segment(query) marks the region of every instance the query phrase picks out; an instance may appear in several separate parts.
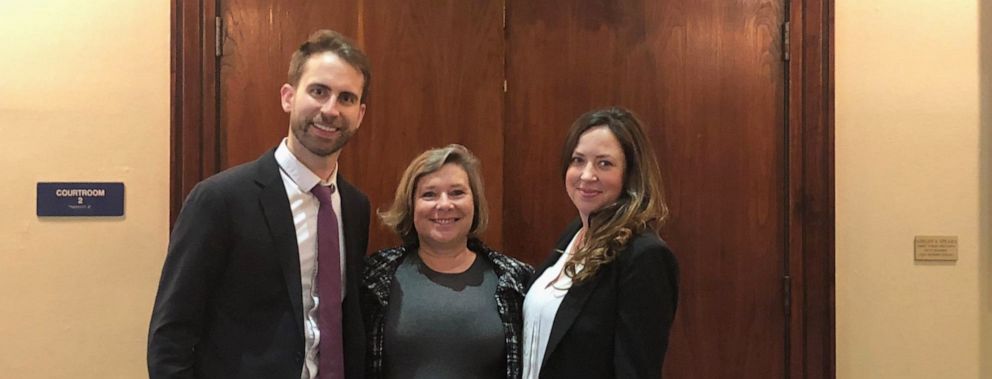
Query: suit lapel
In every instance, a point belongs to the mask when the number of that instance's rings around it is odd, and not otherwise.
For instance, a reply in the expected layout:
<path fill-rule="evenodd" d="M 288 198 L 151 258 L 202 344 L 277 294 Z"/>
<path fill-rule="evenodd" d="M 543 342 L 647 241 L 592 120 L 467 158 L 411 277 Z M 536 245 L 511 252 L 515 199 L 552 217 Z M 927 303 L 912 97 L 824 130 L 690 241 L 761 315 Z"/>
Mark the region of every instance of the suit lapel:
<path fill-rule="evenodd" d="M 340 188 L 342 220 L 343 226 L 347 272 L 348 277 L 346 279 L 347 285 L 346 296 L 357 293 L 358 287 L 354 285 L 360 282 L 362 271 L 362 258 L 365 254 L 360 247 L 359 238 L 362 238 L 361 233 L 361 226 L 359 221 L 361 217 L 358 205 L 360 201 L 357 194 L 357 190 L 346 181 L 339 174 L 338 179 L 338 187 Z"/>
<path fill-rule="evenodd" d="M 589 297 L 595 289 L 599 281 L 594 277 L 584 283 L 572 286 L 568 291 L 558 309 L 556 313 L 543 359 L 543 362 L 546 362 L 562 339 L 566 332 L 570 329 Z M 559 241 L 555 252 L 551 255 L 556 258 L 562 255 L 557 251 L 564 251 L 568 244 L 577 232 L 581 225 L 573 222 Z M 553 259 L 545 263 L 542 272 L 555 262 L 558 259 Z"/>
<path fill-rule="evenodd" d="M 256 181 L 261 187 L 259 199 L 274 246 L 274 251 L 283 271 L 286 287 L 289 293 L 289 299 L 292 305 L 299 332 L 303 336 L 303 316 L 302 293 L 298 245 L 292 214 L 284 185 L 272 150 L 260 159 Z"/>

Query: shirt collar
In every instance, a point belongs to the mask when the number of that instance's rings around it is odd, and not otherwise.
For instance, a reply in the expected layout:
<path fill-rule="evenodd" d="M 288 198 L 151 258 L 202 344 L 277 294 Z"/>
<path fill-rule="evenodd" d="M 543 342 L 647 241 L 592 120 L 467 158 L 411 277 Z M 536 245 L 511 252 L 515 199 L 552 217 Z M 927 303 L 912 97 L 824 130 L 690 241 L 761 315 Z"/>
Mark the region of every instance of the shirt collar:
<path fill-rule="evenodd" d="M 318 184 L 326 186 L 333 185 L 337 187 L 336 182 L 338 170 L 336 166 L 334 171 L 326 181 L 321 181 L 321 178 L 314 173 L 301 162 L 289 149 L 287 145 L 287 140 L 285 137 L 275 151 L 275 158 L 280 168 L 299 188 L 301 192 L 309 192 Z"/>

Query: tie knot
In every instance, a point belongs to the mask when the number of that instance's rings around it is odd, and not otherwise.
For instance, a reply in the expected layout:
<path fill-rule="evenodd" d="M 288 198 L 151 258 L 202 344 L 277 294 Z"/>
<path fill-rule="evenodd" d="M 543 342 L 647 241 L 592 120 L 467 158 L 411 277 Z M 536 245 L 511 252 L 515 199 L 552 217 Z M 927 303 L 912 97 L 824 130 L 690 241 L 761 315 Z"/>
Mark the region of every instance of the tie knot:
<path fill-rule="evenodd" d="M 331 204 L 331 195 L 335 192 L 335 187 L 333 184 L 329 186 L 324 186 L 319 184 L 314 186 L 311 191 L 316 197 L 321 204 Z"/>

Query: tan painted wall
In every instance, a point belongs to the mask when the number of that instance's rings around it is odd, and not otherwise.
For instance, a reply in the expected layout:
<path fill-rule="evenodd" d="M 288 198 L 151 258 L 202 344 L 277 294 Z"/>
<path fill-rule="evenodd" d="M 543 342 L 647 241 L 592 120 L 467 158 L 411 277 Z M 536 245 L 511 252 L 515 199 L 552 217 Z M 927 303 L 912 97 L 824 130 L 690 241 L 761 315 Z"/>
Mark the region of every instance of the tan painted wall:
<path fill-rule="evenodd" d="M 981 150 L 979 164 L 980 187 L 979 229 L 982 234 L 979 239 L 980 259 L 979 284 L 981 336 L 980 347 L 980 377 L 985 378 L 992 378 L 992 1 L 980 0 L 979 8 L 980 94 L 981 125 L 980 142 Z"/>
<path fill-rule="evenodd" d="M 147 378 L 144 360 L 148 320 L 168 237 L 169 97 L 169 1 L 99 0 L 48 0 L 14 1 L 0 1 L 0 130 L 2 134 L 0 162 L 5 183 L 0 195 L 0 378 Z M 126 217 L 106 219 L 39 219 L 35 214 L 35 184 L 40 181 L 113 181 L 126 183 Z"/>
<path fill-rule="evenodd" d="M 980 64 L 979 0 L 837 0 L 836 5 L 836 266 L 837 378 L 992 378 L 987 362 L 992 360 L 987 344 L 990 324 L 989 255 L 988 198 L 989 188 L 989 117 L 982 121 L 980 104 L 990 102 L 989 92 L 980 93 L 980 65 L 989 76 L 989 61 Z M 959 235 L 959 261 L 946 264 L 927 264 L 913 262 L 914 235 Z M 980 42 L 988 50 L 989 40 Z"/>

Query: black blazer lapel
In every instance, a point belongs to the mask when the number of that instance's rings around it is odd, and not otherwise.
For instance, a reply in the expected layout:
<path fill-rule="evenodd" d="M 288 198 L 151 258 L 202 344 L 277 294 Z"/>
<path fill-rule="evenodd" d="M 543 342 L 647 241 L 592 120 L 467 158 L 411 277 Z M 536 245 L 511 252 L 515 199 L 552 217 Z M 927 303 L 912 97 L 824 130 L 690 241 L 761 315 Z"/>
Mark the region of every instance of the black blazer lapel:
<path fill-rule="evenodd" d="M 578 316 L 584 305 L 596 287 L 599 281 L 595 277 L 585 282 L 571 287 L 565 296 L 556 313 L 543 359 L 544 363 L 548 359 Z M 578 231 L 581 226 L 580 222 L 573 222 L 559 241 L 552 256 L 557 258 L 561 256 L 560 251 L 564 251 L 568 244 Z M 557 259 L 549 260 L 551 264 L 547 264 L 542 268 L 542 272 L 548 267 L 554 263 Z"/>
<path fill-rule="evenodd" d="M 259 201 L 264 213 L 277 257 L 283 272 L 299 333 L 304 336 L 303 319 L 302 292 L 298 245 L 293 218 L 286 192 L 274 154 L 273 149 L 258 160 L 258 173 L 255 180 L 261 187 Z"/>
<path fill-rule="evenodd" d="M 347 272 L 347 284 L 346 297 L 356 293 L 359 289 L 358 285 L 361 281 L 363 259 L 367 245 L 367 232 L 363 235 L 362 220 L 368 216 L 362 214 L 363 202 L 358 190 L 351 185 L 339 174 L 337 179 L 341 197 L 342 226 L 345 237 L 345 244 Z"/>
<path fill-rule="evenodd" d="M 571 287 L 560 305 L 555 317 L 543 359 L 545 363 L 562 339 L 565 334 L 570 328 L 580 313 L 584 305 L 597 286 L 600 281 L 595 278 L 591 278 L 584 283 Z"/>

